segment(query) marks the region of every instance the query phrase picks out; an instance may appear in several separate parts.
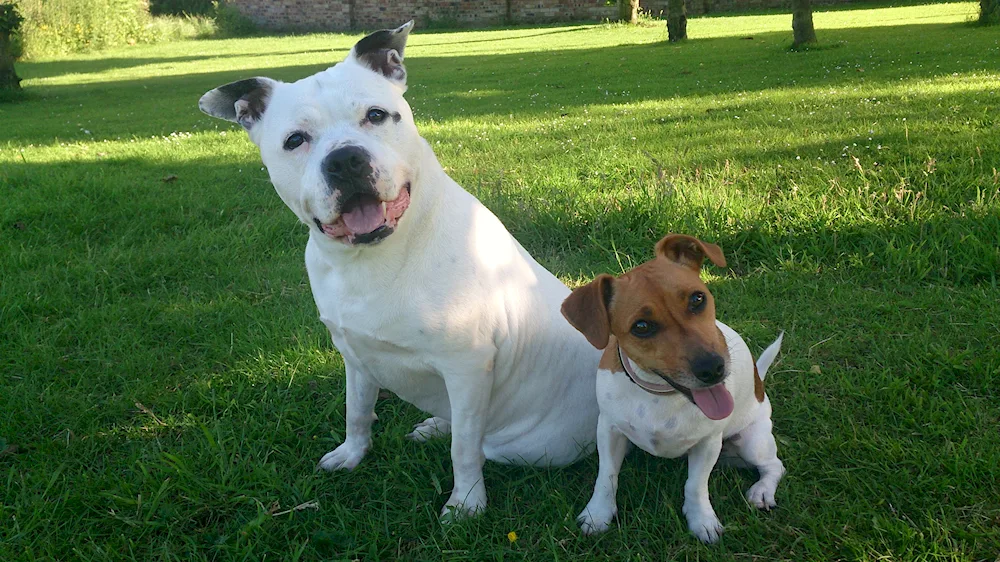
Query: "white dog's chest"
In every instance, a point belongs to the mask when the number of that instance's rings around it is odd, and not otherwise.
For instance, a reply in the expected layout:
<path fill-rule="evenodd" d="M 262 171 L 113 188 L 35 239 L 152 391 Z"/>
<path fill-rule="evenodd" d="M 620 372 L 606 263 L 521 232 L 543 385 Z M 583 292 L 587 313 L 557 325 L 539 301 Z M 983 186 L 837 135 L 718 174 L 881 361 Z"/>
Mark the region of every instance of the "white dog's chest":
<path fill-rule="evenodd" d="M 709 420 L 685 397 L 679 393 L 661 396 L 648 393 L 629 380 L 623 372 L 615 373 L 601 369 L 597 376 L 597 394 L 602 417 L 607 417 L 612 424 L 634 444 L 649 453 L 663 458 L 676 458 L 684 455 L 696 444 L 708 437 L 723 434 L 727 422 Z"/>
<path fill-rule="evenodd" d="M 413 404 L 422 410 L 447 419 L 450 417 L 450 406 L 443 379 L 424 358 L 420 349 L 402 345 L 371 337 L 362 332 L 355 332 L 349 328 L 335 327 L 330 329 L 335 345 L 342 354 L 349 355 L 355 359 L 354 363 L 377 381 L 380 387 L 389 390 L 404 400 Z"/>

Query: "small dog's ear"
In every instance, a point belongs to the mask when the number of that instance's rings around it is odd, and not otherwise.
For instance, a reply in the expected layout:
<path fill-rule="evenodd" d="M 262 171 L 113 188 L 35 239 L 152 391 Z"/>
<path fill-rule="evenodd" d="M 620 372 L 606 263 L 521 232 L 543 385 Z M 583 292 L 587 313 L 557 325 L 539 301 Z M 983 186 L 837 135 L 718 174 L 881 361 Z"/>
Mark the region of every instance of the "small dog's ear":
<path fill-rule="evenodd" d="M 665 257 L 670 260 L 700 272 L 704 258 L 708 257 L 712 263 L 720 267 L 726 267 L 726 260 L 720 247 L 714 244 L 704 242 L 696 238 L 687 235 L 669 234 L 658 242 L 656 246 L 656 253 Z"/>
<path fill-rule="evenodd" d="M 605 274 L 600 274 L 590 283 L 574 290 L 564 301 L 561 307 L 561 312 L 573 327 L 580 331 L 595 348 L 604 349 L 608 344 L 610 336 L 610 329 L 609 308 L 612 295 L 612 283 L 615 277 Z"/>
<path fill-rule="evenodd" d="M 273 90 L 278 82 L 269 78 L 257 77 L 230 83 L 211 90 L 202 96 L 199 101 L 199 109 L 210 116 L 238 123 L 249 131 L 260 119 L 267 107 Z"/>
<path fill-rule="evenodd" d="M 383 30 L 377 31 L 359 40 L 352 49 L 349 58 L 353 57 L 358 62 L 401 86 L 405 86 L 406 78 L 406 71 L 403 65 L 404 52 L 409 32 L 412 30 L 414 24 L 412 20 L 393 30 Z"/>

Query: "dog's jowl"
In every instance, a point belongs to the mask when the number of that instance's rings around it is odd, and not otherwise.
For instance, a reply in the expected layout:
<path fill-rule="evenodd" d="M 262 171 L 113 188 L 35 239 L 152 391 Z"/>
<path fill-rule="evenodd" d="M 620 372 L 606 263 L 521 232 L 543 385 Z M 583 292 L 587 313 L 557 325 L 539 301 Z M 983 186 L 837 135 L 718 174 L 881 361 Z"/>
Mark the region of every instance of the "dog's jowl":
<path fill-rule="evenodd" d="M 471 514 L 485 507 L 487 499 L 482 470 L 484 460 L 535 465 L 564 465 L 593 450 L 598 413 L 594 380 L 600 354 L 560 316 L 560 304 L 570 291 L 526 252 L 488 209 L 446 175 L 427 142 L 418 134 L 409 105 L 403 97 L 408 79 L 402 59 L 412 22 L 395 29 L 376 32 L 359 41 L 342 63 L 291 84 L 259 76 L 225 85 L 205 93 L 198 104 L 205 113 L 241 124 L 259 150 L 280 198 L 310 230 L 304 258 L 316 306 L 346 364 L 346 440 L 322 458 L 319 465 L 329 470 L 355 468 L 369 449 L 378 389 L 385 388 L 432 415 L 408 434 L 415 442 L 450 433 L 455 485 L 443 513 Z"/>
<path fill-rule="evenodd" d="M 716 320 L 713 296 L 698 275 L 705 257 L 723 267 L 726 261 L 719 247 L 688 236 L 670 235 L 656 245 L 657 257 L 616 278 L 601 274 L 593 282 L 574 291 L 562 306 L 565 316 L 596 347 L 604 350 L 596 380 L 600 412 L 597 433 L 599 472 L 591 500 L 578 518 L 586 534 L 606 531 L 617 513 L 616 497 L 619 471 L 630 442 L 653 455 L 670 458 L 687 455 L 688 469 L 683 508 L 690 530 L 704 542 L 716 542 L 723 530 L 708 497 L 709 475 L 719 459 L 757 468 L 761 477 L 747 492 L 748 501 L 760 509 L 775 507 L 775 490 L 784 472 L 772 433 L 771 406 L 762 383 L 781 346 L 782 335 L 754 362 L 745 341 L 732 329 Z"/>

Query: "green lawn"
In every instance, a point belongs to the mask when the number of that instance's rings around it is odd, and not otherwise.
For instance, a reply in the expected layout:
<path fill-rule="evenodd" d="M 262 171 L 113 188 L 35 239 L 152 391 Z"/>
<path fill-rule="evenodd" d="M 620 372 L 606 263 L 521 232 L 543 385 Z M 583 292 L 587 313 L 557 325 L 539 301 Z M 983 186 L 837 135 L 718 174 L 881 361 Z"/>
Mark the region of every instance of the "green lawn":
<path fill-rule="evenodd" d="M 742 497 L 755 475 L 721 468 L 710 483 L 715 507 L 727 530 L 719 546 L 702 546 L 687 532 L 681 509 L 685 463 L 631 453 L 622 471 L 619 528 L 595 538 L 580 536 L 574 519 L 589 498 L 597 468 L 596 456 L 563 470 L 486 466 L 490 508 L 481 518 L 443 527 L 436 518 L 452 484 L 447 441 L 420 446 L 402 438 L 422 414 L 391 395 L 379 402 L 374 448 L 354 473 L 317 473 L 316 461 L 344 437 L 343 366 L 315 312 L 302 261 L 306 232 L 273 192 L 255 149 L 237 127 L 202 116 L 195 104 L 203 91 L 238 78 L 259 75 L 294 80 L 341 60 L 358 36 L 322 35 L 172 43 L 18 65 L 30 98 L 0 110 L 0 560 L 388 559 L 453 560 L 988 560 L 1000 553 L 1000 112 L 1000 31 L 970 26 L 976 3 L 816 13 L 821 48 L 793 54 L 788 14 L 692 19 L 686 44 L 668 44 L 662 26 L 581 25 L 470 32 L 415 32 L 408 47 L 409 99 L 422 130 L 451 174 L 495 211 L 530 252 L 571 285 L 645 261 L 664 232 L 687 232 L 722 245 L 731 267 L 708 272 L 721 319 L 741 332 L 756 352 L 786 329 L 784 352 L 768 380 L 781 456 L 789 470 L 778 491 L 779 510 L 758 514 Z"/>

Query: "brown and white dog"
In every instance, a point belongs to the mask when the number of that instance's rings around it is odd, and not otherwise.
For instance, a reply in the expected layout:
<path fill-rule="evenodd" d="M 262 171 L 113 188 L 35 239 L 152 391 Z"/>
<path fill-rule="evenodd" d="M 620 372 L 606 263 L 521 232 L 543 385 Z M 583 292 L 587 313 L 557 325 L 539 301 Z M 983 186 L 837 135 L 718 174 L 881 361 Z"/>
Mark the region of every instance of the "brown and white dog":
<path fill-rule="evenodd" d="M 713 296 L 698 276 L 705 256 L 720 267 L 726 263 L 720 247 L 685 235 L 668 235 L 656 245 L 656 257 L 617 278 L 604 274 L 574 291 L 562 304 L 562 313 L 597 349 L 605 349 L 597 371 L 599 473 L 592 498 L 578 518 L 585 535 L 605 531 L 617 513 L 616 497 L 618 474 L 630 442 L 653 455 L 670 458 L 688 455 L 688 472 L 683 509 L 690 530 L 703 542 L 716 542 L 723 530 L 708 497 L 708 479 L 719 458 L 749 464 L 758 470 L 761 478 L 747 491 L 747 499 L 761 510 L 775 507 L 774 492 L 785 470 L 777 455 L 770 417 L 772 410 L 762 382 L 780 348 L 783 333 L 762 354 L 756 365 L 745 342 L 734 330 L 716 320 Z"/>

